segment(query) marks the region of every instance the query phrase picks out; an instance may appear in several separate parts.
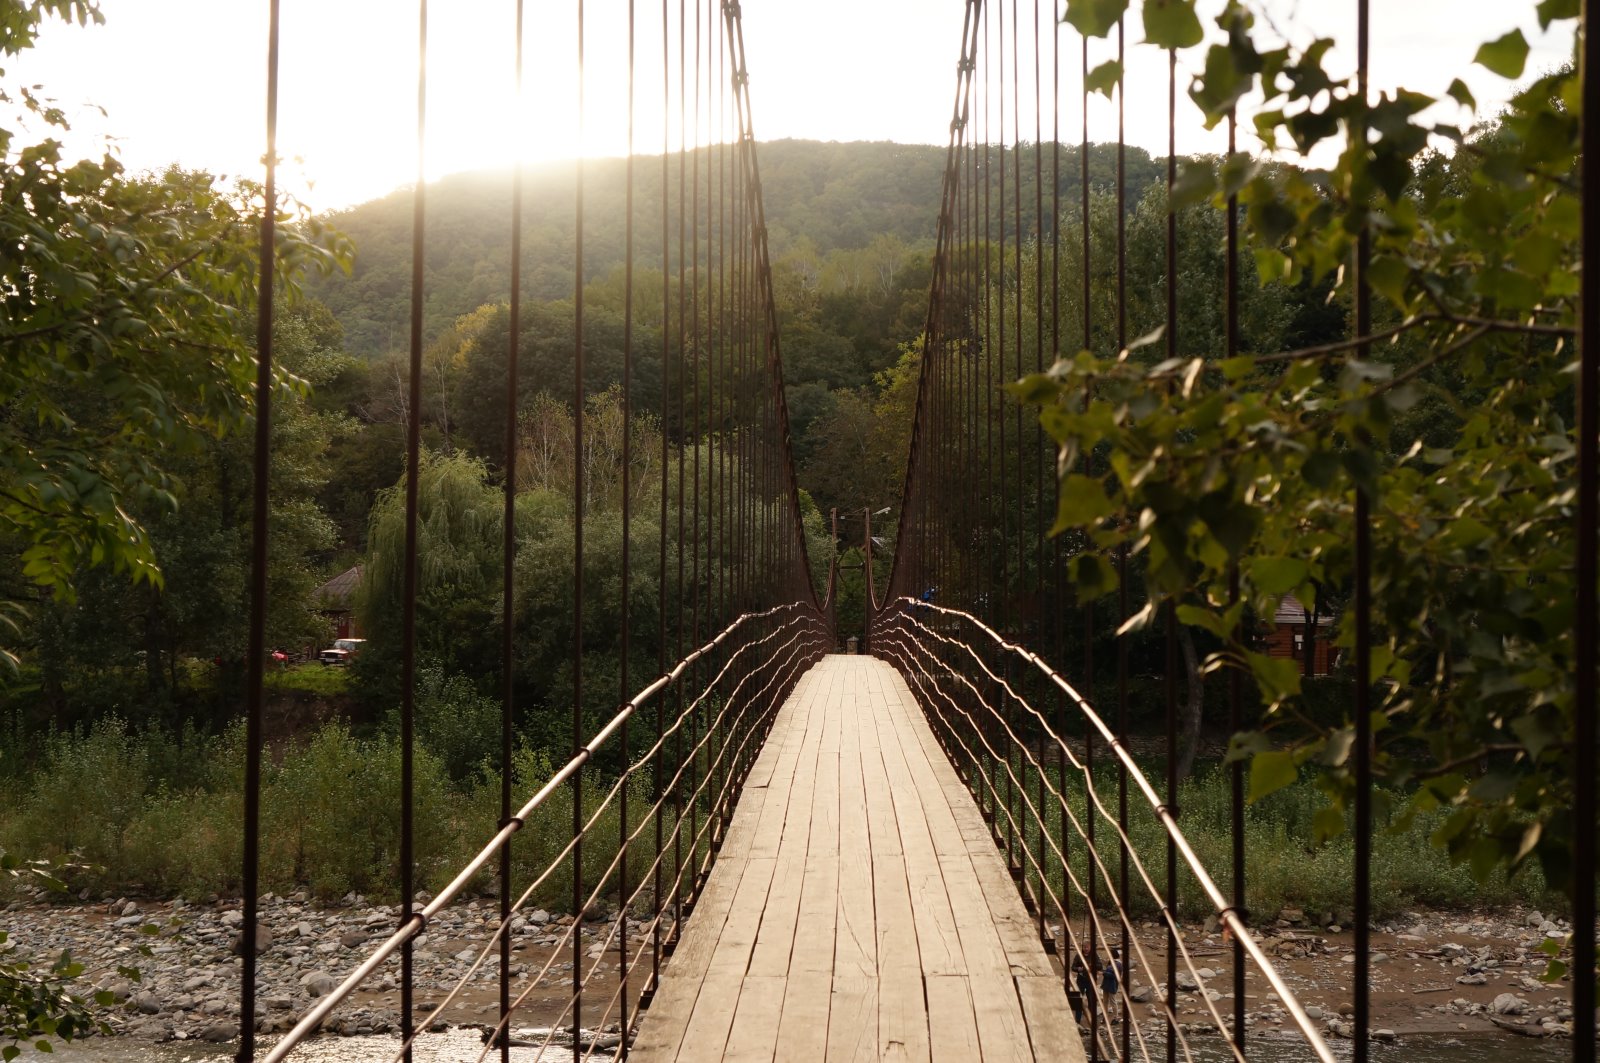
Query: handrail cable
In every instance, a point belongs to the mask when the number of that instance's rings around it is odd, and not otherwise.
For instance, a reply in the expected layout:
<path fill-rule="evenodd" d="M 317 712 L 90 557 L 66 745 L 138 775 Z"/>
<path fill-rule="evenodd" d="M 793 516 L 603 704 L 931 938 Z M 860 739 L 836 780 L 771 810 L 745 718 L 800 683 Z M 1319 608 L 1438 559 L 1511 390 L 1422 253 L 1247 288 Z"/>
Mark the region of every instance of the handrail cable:
<path fill-rule="evenodd" d="M 406 942 L 415 939 L 432 917 L 449 905 L 499 850 L 501 844 L 522 829 L 528 817 L 575 774 L 618 731 L 625 720 L 668 687 L 676 683 L 691 666 L 722 645 L 738 629 L 748 623 L 792 610 L 805 609 L 805 603 L 794 602 L 739 616 L 720 633 L 678 662 L 671 671 L 655 679 L 631 698 L 521 806 L 519 810 L 427 905 L 416 911 L 335 988 L 323 997 L 269 1052 L 263 1063 L 276 1063 L 325 1021 L 329 1014 L 369 977 L 373 971 Z M 576 842 L 575 837 L 556 859 L 565 859 Z"/>
<path fill-rule="evenodd" d="M 726 665 L 711 687 L 682 712 L 645 755 L 626 769 L 590 815 L 579 834 L 548 862 L 544 870 L 529 884 L 511 907 L 513 912 L 520 909 L 572 851 L 579 838 L 585 836 L 598 822 L 602 814 L 619 795 L 626 796 L 626 784 L 635 773 L 655 758 L 665 745 L 665 739 L 672 736 L 692 714 L 695 708 L 714 687 L 716 683 L 727 670 Z M 425 1030 L 464 989 L 471 977 L 486 960 L 495 943 L 503 939 L 509 931 L 510 916 L 501 920 L 494 933 L 469 968 L 460 978 L 450 992 L 434 1009 L 421 1025 Z M 636 840 L 644 825 L 642 822 L 628 837 L 584 905 L 585 910 L 594 903 L 613 870 L 618 868 L 629 844 Z M 730 693 L 724 706 L 705 733 L 689 751 L 692 758 L 711 740 L 714 726 L 722 721 L 739 690 L 753 672 L 745 675 Z M 570 940 L 570 927 L 555 947 L 551 961 Z M 748 643 L 738 652 L 776 637 L 784 628 L 778 630 L 753 643 Z M 668 782 L 669 787 L 675 788 L 684 770 L 681 763 L 678 770 Z M 665 790 L 647 812 L 652 815 L 657 808 L 665 805 Z M 770 662 L 780 652 L 792 645 L 795 640 L 792 636 L 766 663 Z M 677 887 L 682 876 L 681 868 L 676 874 L 673 885 Z M 516 1003 L 508 1005 L 507 1014 L 516 1010 Z M 535 981 L 548 972 L 548 963 Z M 697 795 L 706 788 L 703 783 L 696 791 Z M 786 626 L 800 621 L 788 621 Z M 770 680 L 763 692 L 771 686 Z M 742 717 L 743 709 L 735 721 Z M 642 890 L 642 882 L 636 894 Z M 626 723 L 626 717 L 619 722 Z M 658 850 L 657 861 L 661 857 Z"/>
<path fill-rule="evenodd" d="M 1155 790 L 1118 736 L 1073 685 L 1043 659 L 1025 647 L 1009 641 L 977 617 L 966 612 L 907 597 L 896 602 L 908 609 L 923 609 L 969 622 L 1004 652 L 1015 655 L 1032 666 L 1074 704 L 1078 710 L 1106 742 L 1146 800 L 1219 917 L 1265 975 L 1314 1051 L 1330 1063 L 1334 1058 L 1292 991 L 1252 937 L 1242 915 L 1224 896 L 1182 832 L 1168 806 L 1157 797 Z M 1070 748 L 1039 718 L 1052 739 L 1070 756 Z M 1102 805 L 1092 786 L 1088 789 L 1103 817 L 1115 822 Z"/>

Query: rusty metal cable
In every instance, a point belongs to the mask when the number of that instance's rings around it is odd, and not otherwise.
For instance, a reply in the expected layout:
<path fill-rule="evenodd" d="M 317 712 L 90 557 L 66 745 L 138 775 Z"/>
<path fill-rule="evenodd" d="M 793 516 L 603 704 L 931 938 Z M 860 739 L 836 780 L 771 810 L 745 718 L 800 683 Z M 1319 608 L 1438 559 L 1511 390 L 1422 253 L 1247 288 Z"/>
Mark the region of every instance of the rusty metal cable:
<path fill-rule="evenodd" d="M 415 894 L 414 804 L 416 627 L 418 583 L 418 513 L 421 452 L 420 440 L 425 261 L 424 254 L 426 211 L 425 170 L 428 0 L 419 0 L 417 102 L 417 176 L 413 194 L 409 345 L 409 370 L 407 390 L 406 467 L 402 604 L 401 729 L 400 925 L 404 927 L 410 923 Z M 409 936 L 401 944 L 401 1025 L 403 1037 L 409 1038 L 413 1033 L 414 962 L 412 942 Z"/>
<path fill-rule="evenodd" d="M 252 1063 L 254 1056 L 258 948 L 260 853 L 261 768 L 263 752 L 263 695 L 268 568 L 272 391 L 274 387 L 274 294 L 277 199 L 276 181 L 280 19 L 280 0 L 269 0 L 266 95 L 266 143 L 263 207 L 258 248 L 258 273 L 255 404 L 246 683 L 246 725 L 243 830 L 240 1007 L 240 1046 L 236 1058 L 242 1063 Z"/>
<path fill-rule="evenodd" d="M 502 591 L 500 783 L 500 827 L 504 827 L 511 819 L 515 694 L 515 621 L 516 499 L 518 452 L 519 374 L 521 302 L 523 163 L 519 154 L 513 165 L 511 189 L 509 326 L 508 330 L 504 440 L 502 556 Z M 524 71 L 524 1 L 515 0 L 514 81 L 515 113 L 521 115 Z M 501 922 L 509 922 L 511 915 L 512 846 L 509 836 L 501 845 L 498 891 Z M 498 1013 L 502 1018 L 509 1013 L 511 965 L 510 938 L 502 936 L 497 975 Z M 510 1063 L 509 1038 L 500 1037 L 501 1063 Z"/>

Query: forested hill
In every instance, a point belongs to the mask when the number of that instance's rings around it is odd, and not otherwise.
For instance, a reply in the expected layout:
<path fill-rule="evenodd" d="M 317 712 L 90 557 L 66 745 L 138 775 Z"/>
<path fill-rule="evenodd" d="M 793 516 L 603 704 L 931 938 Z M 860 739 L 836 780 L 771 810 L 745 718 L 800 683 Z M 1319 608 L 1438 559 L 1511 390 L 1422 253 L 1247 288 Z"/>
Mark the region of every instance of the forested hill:
<path fill-rule="evenodd" d="M 864 249 L 883 236 L 912 249 L 933 243 L 946 150 L 943 146 L 779 140 L 760 144 L 759 159 L 773 256 L 816 254 L 821 264 L 831 252 Z M 510 171 L 479 171 L 453 175 L 427 187 L 425 323 L 430 340 L 461 315 L 509 294 Z M 310 292 L 333 311 L 343 326 L 347 351 L 368 358 L 404 347 L 409 316 L 412 199 L 408 189 L 390 195 L 331 215 L 328 219 L 352 238 L 356 249 L 354 274 L 317 281 Z M 524 293 L 534 299 L 562 299 L 572 294 L 574 168 L 567 162 L 528 169 L 524 179 Z M 623 159 L 592 160 L 586 171 L 585 273 L 591 280 L 603 277 L 622 263 L 625 235 L 622 225 L 626 167 Z M 660 268 L 663 176 L 660 156 L 640 156 L 635 161 L 636 253 L 640 269 Z M 1007 153 L 1008 194 L 1015 194 L 1014 177 L 1021 176 L 1023 227 L 1031 230 L 1035 164 L 1033 146 L 1024 144 L 1019 154 Z M 733 150 L 711 147 L 682 165 L 686 184 L 692 188 L 694 162 L 699 162 L 702 197 L 707 183 L 733 180 Z M 1063 145 L 1059 159 L 1061 201 L 1075 205 L 1079 183 L 1079 147 Z M 1140 149 L 1128 149 L 1129 189 L 1135 195 L 1160 175 L 1159 165 Z M 1098 144 L 1090 149 L 1091 185 L 1108 185 L 1114 172 L 1114 147 Z M 680 158 L 667 157 L 668 208 L 675 256 Z M 1048 144 L 1040 168 L 1047 182 L 1057 163 Z"/>

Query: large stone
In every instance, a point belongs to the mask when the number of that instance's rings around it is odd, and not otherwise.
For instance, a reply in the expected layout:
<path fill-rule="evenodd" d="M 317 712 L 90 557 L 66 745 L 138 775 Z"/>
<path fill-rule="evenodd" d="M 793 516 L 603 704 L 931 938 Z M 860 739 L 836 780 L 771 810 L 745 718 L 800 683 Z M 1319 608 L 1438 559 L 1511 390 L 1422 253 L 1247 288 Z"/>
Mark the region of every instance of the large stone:
<path fill-rule="evenodd" d="M 301 976 L 298 983 L 313 996 L 318 997 L 325 995 L 337 987 L 338 981 L 334 976 L 323 970 L 314 970 Z"/>
<path fill-rule="evenodd" d="M 265 954 L 274 943 L 274 937 L 266 926 L 258 923 L 255 935 L 255 949 L 258 956 Z M 230 944 L 230 952 L 234 955 L 242 955 L 244 936 L 242 932 L 234 936 Z"/>
<path fill-rule="evenodd" d="M 1526 1009 L 1526 1003 L 1519 997 L 1511 993 L 1502 993 L 1495 997 L 1491 1007 L 1495 1014 L 1502 1015 L 1521 1015 Z"/>
<path fill-rule="evenodd" d="M 239 1028 L 237 1024 L 225 1023 L 216 1023 L 208 1026 L 200 1030 L 197 1035 L 199 1039 L 211 1042 L 221 1043 L 233 1040 L 239 1036 Z"/>
<path fill-rule="evenodd" d="M 230 928 L 239 926 L 243 921 L 243 916 L 242 912 L 236 909 L 231 909 L 223 913 L 220 920 L 223 925 Z"/>

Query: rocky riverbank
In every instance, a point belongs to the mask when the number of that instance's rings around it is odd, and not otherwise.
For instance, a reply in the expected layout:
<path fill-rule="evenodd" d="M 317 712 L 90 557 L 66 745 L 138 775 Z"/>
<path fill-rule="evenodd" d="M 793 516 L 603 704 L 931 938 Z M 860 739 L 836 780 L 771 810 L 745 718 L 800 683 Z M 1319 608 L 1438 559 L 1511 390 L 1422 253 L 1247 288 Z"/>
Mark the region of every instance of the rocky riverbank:
<path fill-rule="evenodd" d="M 239 906 L 235 900 L 204 904 L 122 898 L 99 904 L 57 905 L 17 901 L 0 914 L 0 925 L 19 952 L 50 962 L 65 949 L 85 965 L 84 985 L 108 989 L 118 1001 L 107 1017 L 119 1034 L 153 1041 L 230 1040 L 238 1036 Z M 1371 974 L 1372 1031 L 1382 1041 L 1440 1033 L 1555 1038 L 1571 1033 L 1570 981 L 1541 982 L 1548 958 L 1539 946 L 1570 931 L 1566 923 L 1526 910 L 1474 913 L 1413 911 L 1373 929 Z M 258 1024 L 265 1034 L 284 1030 L 333 987 L 398 923 L 399 910 L 354 896 L 324 907 L 298 895 L 263 898 Z M 1332 1037 L 1349 1036 L 1352 934 L 1340 924 L 1287 908 L 1258 938 L 1308 1012 Z M 514 1021 L 519 1029 L 563 1025 L 573 972 L 568 916 L 529 910 L 513 922 L 513 991 L 530 990 Z M 471 902 L 439 914 L 416 945 L 415 966 L 419 1020 L 445 1000 L 486 945 L 497 921 L 493 902 Z M 1231 949 L 1214 927 L 1192 926 L 1183 937 L 1198 970 L 1191 974 L 1180 961 L 1179 1019 L 1195 1036 L 1216 1032 L 1207 1004 L 1232 1017 Z M 599 916 L 578 928 L 586 976 L 584 1023 L 603 1044 L 617 1036 L 620 958 L 614 914 Z M 398 1026 L 398 961 L 392 961 L 325 1024 L 333 1034 L 382 1034 Z M 1165 977 L 1164 933 L 1155 923 L 1136 927 L 1144 958 L 1135 951 L 1129 983 L 1136 1003 L 1134 1018 L 1154 1034 L 1162 1025 L 1155 1004 Z M 437 1017 L 436 1025 L 491 1025 L 497 1012 L 497 958 L 491 955 Z M 1247 1020 L 1256 1037 L 1293 1029 L 1287 1012 L 1256 970 L 1246 968 Z M 625 925 L 632 952 L 646 925 L 630 918 Z M 628 988 L 630 1014 L 643 979 L 634 975 Z M 128 966 L 140 968 L 137 982 L 117 972 Z"/>
<path fill-rule="evenodd" d="M 57 905 L 16 902 L 0 913 L 0 925 L 18 952 L 48 965 L 65 950 L 86 967 L 81 986 L 110 990 L 117 1002 L 105 1016 L 117 1033 L 153 1041 L 229 1041 L 239 1036 L 239 948 L 243 915 L 237 900 L 205 904 L 120 898 L 101 904 Z M 353 894 L 337 905 L 319 906 L 298 895 L 262 898 L 259 935 L 258 1029 L 266 1034 L 286 1030 L 321 996 L 331 991 L 399 922 L 399 906 L 374 905 Z M 563 1015 L 574 973 L 569 917 L 536 909 L 517 916 L 512 925 L 513 992 L 530 991 L 514 1022 L 519 1029 L 571 1022 Z M 489 941 L 498 920 L 496 904 L 471 902 L 437 914 L 416 944 L 414 964 L 418 1021 L 446 1000 Z M 597 916 L 577 929 L 586 985 L 584 1021 L 600 1044 L 616 1041 L 621 960 L 614 916 Z M 354 1035 L 385 1033 L 398 1027 L 399 963 L 394 958 L 326 1022 L 324 1031 Z M 497 948 L 439 1014 L 434 1027 L 492 1025 L 498 1009 Z M 630 918 L 626 923 L 630 954 L 636 950 L 646 925 Z M 637 974 L 628 988 L 630 1012 L 641 984 Z M 127 966 L 139 969 L 137 980 L 118 972 Z M 527 980 L 545 972 L 530 988 Z"/>
<path fill-rule="evenodd" d="M 1563 1037 L 1571 1034 L 1570 979 L 1542 982 L 1550 957 L 1540 948 L 1548 940 L 1566 941 L 1571 926 L 1530 909 L 1493 912 L 1410 912 L 1372 928 L 1370 964 L 1371 1033 L 1379 1041 L 1400 1041 L 1409 1035 L 1471 1034 L 1529 1038 Z M 1257 931 L 1257 938 L 1311 1018 L 1335 1039 L 1352 1035 L 1350 985 L 1355 956 L 1352 933 L 1329 912 L 1320 918 L 1286 908 L 1272 924 Z M 1211 926 L 1185 931 L 1185 945 L 1198 970 L 1191 973 L 1179 956 L 1178 1017 L 1196 1035 L 1217 1032 L 1207 1003 L 1231 1023 L 1233 1007 L 1232 946 Z M 1151 971 L 1140 971 L 1137 954 L 1130 984 L 1144 1014 L 1133 1016 L 1153 1029 L 1159 1026 L 1157 1004 L 1166 981 L 1165 935 L 1155 923 L 1143 923 L 1135 929 Z M 1247 1025 L 1259 1035 L 1294 1029 L 1280 998 L 1253 967 L 1246 966 Z"/>

